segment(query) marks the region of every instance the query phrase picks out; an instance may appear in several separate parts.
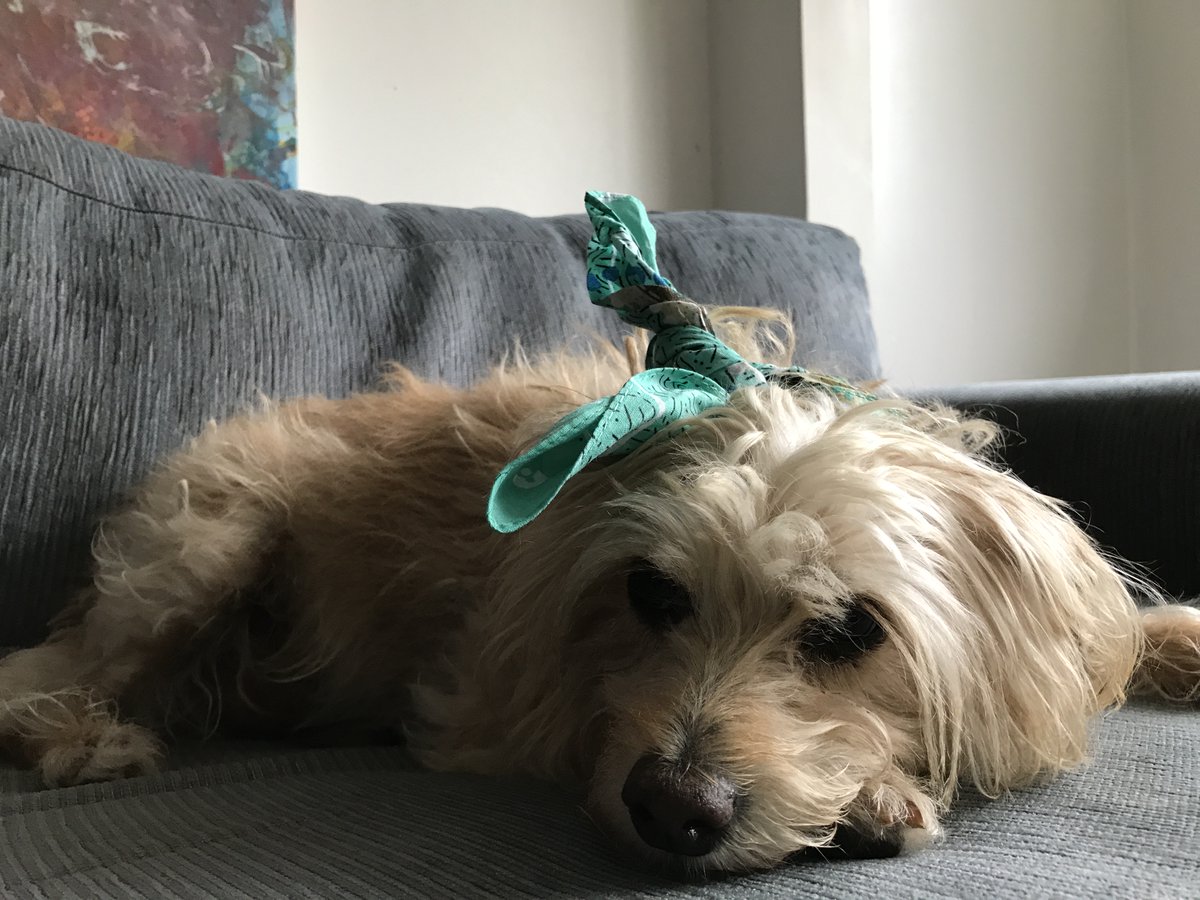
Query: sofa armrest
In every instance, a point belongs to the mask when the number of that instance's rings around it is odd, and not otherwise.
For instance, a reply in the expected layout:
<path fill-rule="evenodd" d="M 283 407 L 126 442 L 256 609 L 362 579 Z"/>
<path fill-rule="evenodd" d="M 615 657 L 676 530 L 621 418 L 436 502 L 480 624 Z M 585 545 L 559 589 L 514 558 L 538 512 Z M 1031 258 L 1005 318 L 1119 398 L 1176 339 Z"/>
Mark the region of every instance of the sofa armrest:
<path fill-rule="evenodd" d="M 1200 372 L 1176 373 L 1001 382 L 919 391 L 916 396 L 939 399 L 952 406 L 994 420 L 1006 430 L 1002 459 L 1017 475 L 1036 489 L 1071 503 L 1095 538 L 1104 546 L 1145 567 L 1170 595 L 1200 596 Z"/>

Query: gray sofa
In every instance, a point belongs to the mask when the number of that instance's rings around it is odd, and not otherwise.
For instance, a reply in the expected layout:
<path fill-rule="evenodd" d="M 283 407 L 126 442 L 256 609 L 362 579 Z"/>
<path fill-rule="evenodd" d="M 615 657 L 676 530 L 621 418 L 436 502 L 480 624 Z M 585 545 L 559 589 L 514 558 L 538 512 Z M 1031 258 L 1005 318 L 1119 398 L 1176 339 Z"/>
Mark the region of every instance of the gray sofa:
<path fill-rule="evenodd" d="M 154 462 L 206 422 L 243 408 L 261 393 L 279 397 L 369 389 L 386 360 L 400 360 L 426 375 L 462 383 L 501 357 L 514 337 L 535 348 L 588 331 L 616 335 L 616 318 L 589 307 L 580 274 L 587 227 L 580 215 L 537 220 L 502 211 L 366 204 L 217 179 L 134 159 L 46 128 L 0 120 L 0 645 L 35 643 L 86 569 L 90 528 Z M 179 745 L 159 775 L 51 791 L 19 768 L 0 767 L 0 894 L 17 897 L 104 896 L 336 897 L 345 896 L 779 897 L 788 896 L 1200 896 L 1200 714 L 1138 703 L 1106 718 L 1097 730 L 1094 762 L 1075 774 L 989 802 L 967 793 L 939 845 L 914 856 L 890 860 L 798 863 L 774 872 L 686 886 L 632 868 L 612 852 L 569 795 L 538 781 L 433 774 L 415 769 L 398 746 L 322 747 L 228 741 Z M 961 388 L 940 393 L 958 403 L 983 406 L 1021 429 L 1009 462 L 1032 483 L 1076 502 L 1104 541 L 1150 565 L 1173 593 L 1200 594 L 1199 376 L 1180 375 Z M 857 378 L 880 374 L 865 289 L 854 242 L 832 229 L 769 216 L 696 212 L 657 215 L 662 269 L 696 298 L 790 308 L 807 363 Z"/>

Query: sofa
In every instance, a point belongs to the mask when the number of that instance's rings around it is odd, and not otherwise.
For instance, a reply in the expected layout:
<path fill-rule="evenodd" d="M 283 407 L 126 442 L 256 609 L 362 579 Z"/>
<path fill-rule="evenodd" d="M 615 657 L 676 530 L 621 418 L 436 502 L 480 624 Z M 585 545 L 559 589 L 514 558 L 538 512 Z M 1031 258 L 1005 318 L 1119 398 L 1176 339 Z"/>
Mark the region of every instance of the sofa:
<path fill-rule="evenodd" d="M 36 643 L 86 572 L 91 530 L 154 463 L 211 420 L 243 410 L 263 394 L 279 398 L 370 389 L 388 361 L 397 360 L 426 376 L 464 383 L 504 356 L 516 339 L 532 350 L 591 333 L 618 337 L 617 318 L 588 304 L 581 272 L 588 226 L 581 215 L 536 219 L 505 211 L 365 203 L 216 178 L 134 158 L 45 127 L 0 119 L 0 646 Z M 920 853 L 887 860 L 798 862 L 770 872 L 686 885 L 640 869 L 613 851 L 579 808 L 578 798 L 539 781 L 425 772 L 413 765 L 401 746 L 307 746 L 296 743 L 219 740 L 178 743 L 155 775 L 53 790 L 8 762 L 0 766 L 0 894 L 7 897 L 792 897 L 1200 896 L 1200 714 L 1137 701 L 1097 724 L 1093 760 L 1067 776 L 989 800 L 966 790 L 939 843 Z M 1173 595 L 1200 595 L 1200 374 L 1188 373 L 940 388 L 924 392 L 998 418 L 1009 432 L 1006 463 L 1031 484 L 1070 501 L 1101 542 L 1141 564 Z M 881 376 L 864 279 L 854 241 L 834 229 L 782 217 L 713 212 L 656 213 L 661 268 L 687 293 L 707 300 L 785 308 L 794 318 L 804 363 L 855 379 Z"/>

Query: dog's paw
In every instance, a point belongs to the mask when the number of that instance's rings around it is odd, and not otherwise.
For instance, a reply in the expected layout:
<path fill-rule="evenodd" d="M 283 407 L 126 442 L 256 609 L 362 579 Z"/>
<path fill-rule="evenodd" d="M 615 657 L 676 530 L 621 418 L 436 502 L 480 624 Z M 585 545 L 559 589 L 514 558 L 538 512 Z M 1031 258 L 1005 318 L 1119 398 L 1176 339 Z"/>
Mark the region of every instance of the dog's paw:
<path fill-rule="evenodd" d="M 837 824 L 832 845 L 824 850 L 825 855 L 853 858 L 886 858 L 921 849 L 933 841 L 941 831 L 934 802 L 901 775 L 889 780 L 867 784 L 842 821 Z"/>
<path fill-rule="evenodd" d="M 1143 693 L 1156 694 L 1169 701 L 1181 703 L 1200 703 L 1200 608 L 1181 605 L 1167 605 L 1144 610 L 1141 620 L 1144 636 L 1144 652 L 1133 681 L 1133 689 Z"/>
<path fill-rule="evenodd" d="M 38 767 L 46 783 L 53 788 L 147 774 L 155 770 L 161 753 L 161 744 L 153 733 L 144 727 L 103 717 L 80 720 L 76 727 L 65 730 L 43 744 L 38 761 Z"/>

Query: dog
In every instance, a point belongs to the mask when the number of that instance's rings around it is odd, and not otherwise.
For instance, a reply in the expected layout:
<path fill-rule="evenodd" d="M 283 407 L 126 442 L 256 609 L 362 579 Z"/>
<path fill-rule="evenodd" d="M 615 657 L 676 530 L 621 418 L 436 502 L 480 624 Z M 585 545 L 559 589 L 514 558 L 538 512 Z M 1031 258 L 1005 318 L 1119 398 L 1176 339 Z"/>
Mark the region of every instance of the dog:
<path fill-rule="evenodd" d="M 614 393 L 638 366 L 635 352 L 613 346 L 508 361 L 468 390 L 426 382 L 397 367 L 379 392 L 270 405 L 208 429 L 149 476 L 128 505 L 98 527 L 90 584 L 56 621 L 48 641 L 0 660 L 0 737 L 6 750 L 60 786 L 151 771 L 171 734 L 305 735 L 342 742 L 398 734 L 430 769 L 492 774 L 529 772 L 585 795 L 590 816 L 632 855 L 687 877 L 768 868 L 807 850 L 880 857 L 929 843 L 962 782 L 993 796 L 1082 762 L 1091 719 L 1137 690 L 1188 703 L 1200 697 L 1200 610 L 1155 600 L 1141 612 L 1131 596 L 1151 589 L 1097 549 L 1062 503 L 1037 493 L 994 462 L 997 428 L 947 409 L 888 397 L 853 406 L 828 393 L 771 384 L 747 390 L 619 459 L 600 458 L 569 483 L 538 519 L 516 534 L 497 534 L 484 521 L 487 494 L 500 469 L 579 403 Z M 761 358 L 787 355 L 771 314 L 716 311 L 725 341 Z"/>

